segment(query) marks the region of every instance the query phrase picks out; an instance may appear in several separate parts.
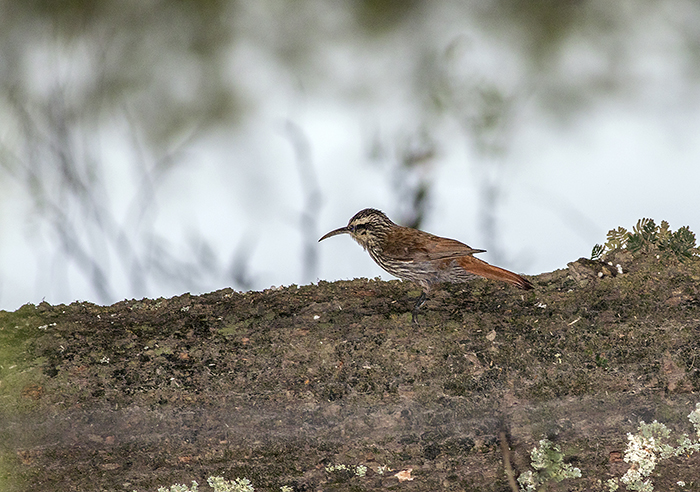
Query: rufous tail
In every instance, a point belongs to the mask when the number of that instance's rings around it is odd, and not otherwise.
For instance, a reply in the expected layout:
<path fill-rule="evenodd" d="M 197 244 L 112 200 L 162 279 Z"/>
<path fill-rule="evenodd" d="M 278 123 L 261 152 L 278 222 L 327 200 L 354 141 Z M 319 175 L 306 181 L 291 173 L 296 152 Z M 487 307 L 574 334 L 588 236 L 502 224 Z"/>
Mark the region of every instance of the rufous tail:
<path fill-rule="evenodd" d="M 524 290 L 529 290 L 534 288 L 531 282 L 516 273 L 489 264 L 484 261 L 472 256 L 465 256 L 457 259 L 458 264 L 467 271 L 476 275 L 489 279 L 503 281 Z"/>

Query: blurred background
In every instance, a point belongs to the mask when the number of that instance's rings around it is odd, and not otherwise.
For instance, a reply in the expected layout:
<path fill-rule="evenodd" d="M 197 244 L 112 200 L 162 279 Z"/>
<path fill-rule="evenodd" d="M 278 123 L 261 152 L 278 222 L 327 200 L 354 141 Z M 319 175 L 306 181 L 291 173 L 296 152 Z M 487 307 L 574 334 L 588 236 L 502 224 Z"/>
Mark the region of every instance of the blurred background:
<path fill-rule="evenodd" d="M 363 0 L 339 2 L 316 0 L 0 0 L 0 309 L 13 310 L 26 303 L 88 301 L 106 304 L 123 299 L 203 293 L 228 286 L 243 290 L 364 276 L 388 278 L 348 236 L 317 243 L 318 238 L 367 206 L 383 209 L 393 220 L 489 250 L 481 258 L 521 273 L 536 274 L 564 267 L 604 241 L 606 230 L 647 217 L 700 231 L 700 2 L 687 0 Z"/>

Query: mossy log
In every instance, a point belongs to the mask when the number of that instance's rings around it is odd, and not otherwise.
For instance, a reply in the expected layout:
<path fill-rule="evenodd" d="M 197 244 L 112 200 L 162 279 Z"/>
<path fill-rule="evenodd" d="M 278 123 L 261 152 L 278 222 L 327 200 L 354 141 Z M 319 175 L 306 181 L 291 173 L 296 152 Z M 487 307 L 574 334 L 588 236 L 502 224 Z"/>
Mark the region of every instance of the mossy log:
<path fill-rule="evenodd" d="M 630 466 L 622 460 L 629 432 L 635 432 L 640 421 L 659 420 L 679 434 L 694 432 L 686 416 L 700 399 L 700 259 L 680 262 L 644 255 L 618 254 L 601 261 L 581 260 L 562 270 L 530 278 L 537 287 L 529 293 L 484 280 L 437 289 L 420 312 L 418 325 L 411 323 L 410 307 L 420 291 L 409 283 L 361 279 L 244 293 L 226 289 L 206 295 L 122 302 L 104 307 L 88 303 L 27 305 L 12 313 L 0 312 L 0 488 L 4 491 L 134 490 L 149 491 L 175 483 L 205 482 L 208 476 L 248 477 L 257 491 L 279 491 L 285 485 L 296 491 L 336 490 L 511 491 L 503 464 L 507 457 L 515 476 L 530 469 L 530 450 L 545 436 L 561 448 L 567 462 L 581 469 L 583 477 L 548 485 L 548 490 L 606 490 L 605 480 L 622 475 Z M 652 476 L 658 490 L 673 490 L 681 479 L 689 490 L 700 490 L 700 455 L 661 462 Z M 339 464 L 368 467 L 365 474 L 325 470 Z"/>

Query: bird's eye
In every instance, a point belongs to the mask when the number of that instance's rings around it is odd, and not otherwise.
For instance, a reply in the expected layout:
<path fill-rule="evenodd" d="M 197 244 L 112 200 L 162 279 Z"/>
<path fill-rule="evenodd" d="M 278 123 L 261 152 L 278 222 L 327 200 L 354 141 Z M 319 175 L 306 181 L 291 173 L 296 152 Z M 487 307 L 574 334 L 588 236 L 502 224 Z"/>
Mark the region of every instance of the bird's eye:
<path fill-rule="evenodd" d="M 350 227 L 350 231 L 353 233 L 355 233 L 356 229 L 356 227 L 357 226 L 353 225 Z"/>

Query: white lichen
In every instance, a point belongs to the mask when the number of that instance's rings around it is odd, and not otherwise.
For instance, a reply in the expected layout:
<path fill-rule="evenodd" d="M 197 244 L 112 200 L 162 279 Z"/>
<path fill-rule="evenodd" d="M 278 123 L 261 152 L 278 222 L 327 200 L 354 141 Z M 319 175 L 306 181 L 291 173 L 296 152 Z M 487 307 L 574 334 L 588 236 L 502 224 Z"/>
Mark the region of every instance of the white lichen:
<path fill-rule="evenodd" d="M 235 481 L 228 481 L 218 475 L 217 477 L 208 477 L 208 483 L 214 490 L 214 492 L 254 492 L 254 488 L 251 483 L 247 478 L 236 478 Z"/>
<path fill-rule="evenodd" d="M 696 408 L 687 416 L 695 428 L 697 437 L 700 439 L 700 403 L 696 403 Z"/>
<path fill-rule="evenodd" d="M 347 466 L 344 464 L 329 464 L 325 466 L 325 471 L 329 473 L 335 472 L 338 471 L 343 471 L 347 470 Z"/>
<path fill-rule="evenodd" d="M 330 464 L 325 466 L 326 472 L 330 473 L 337 472 L 346 471 L 355 475 L 359 477 L 364 477 L 367 471 L 367 467 L 363 465 L 357 465 L 335 464 Z"/>
<path fill-rule="evenodd" d="M 174 484 L 169 487 L 170 488 L 160 487 L 157 492 L 198 492 L 198 484 L 196 481 L 192 481 L 192 485 L 191 488 L 183 484 Z"/>
<path fill-rule="evenodd" d="M 558 446 L 546 439 L 541 439 L 538 444 L 531 452 L 531 465 L 536 471 L 526 471 L 517 478 L 522 491 L 533 492 L 539 489 L 541 485 L 549 481 L 559 482 L 565 479 L 572 478 L 581 478 L 581 473 L 580 469 L 563 462 L 564 455 Z"/>
<path fill-rule="evenodd" d="M 662 460 L 683 455 L 688 456 L 695 452 L 700 450 L 700 440 L 692 440 L 686 433 L 677 439 L 678 447 L 668 443 L 671 431 L 664 424 L 657 421 L 647 424 L 642 421 L 639 425 L 637 434 L 628 433 L 628 443 L 623 460 L 631 465 L 627 472 L 618 480 L 613 478 L 607 482 L 610 492 L 619 489 L 619 482 L 625 483 L 627 490 L 650 492 L 654 490 L 653 483 L 649 477 L 655 469 L 658 463 Z M 700 402 L 688 416 L 695 429 L 697 437 L 700 438 Z"/>
<path fill-rule="evenodd" d="M 384 475 L 385 473 L 393 471 L 391 468 L 385 465 L 378 465 L 376 469 L 376 473 L 380 475 Z"/>
<path fill-rule="evenodd" d="M 214 476 L 208 478 L 208 482 L 215 492 L 254 492 L 254 488 L 251 483 L 247 478 L 237 478 L 233 481 L 228 481 L 219 476 L 213 477 Z M 176 484 L 172 485 L 168 488 L 162 487 L 158 488 L 158 492 L 198 492 L 198 484 L 196 481 L 192 481 L 192 485 L 189 487 L 183 484 Z M 291 492 L 291 488 L 287 490 L 283 490 L 283 492 Z"/>

